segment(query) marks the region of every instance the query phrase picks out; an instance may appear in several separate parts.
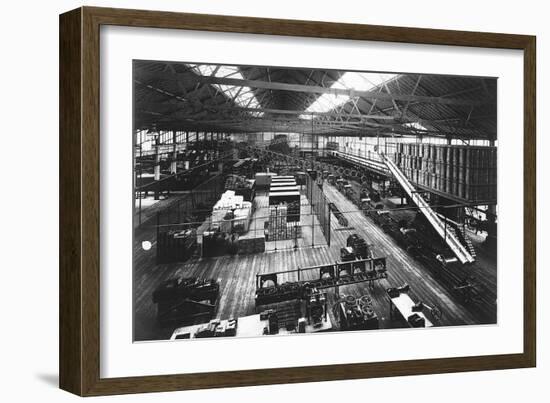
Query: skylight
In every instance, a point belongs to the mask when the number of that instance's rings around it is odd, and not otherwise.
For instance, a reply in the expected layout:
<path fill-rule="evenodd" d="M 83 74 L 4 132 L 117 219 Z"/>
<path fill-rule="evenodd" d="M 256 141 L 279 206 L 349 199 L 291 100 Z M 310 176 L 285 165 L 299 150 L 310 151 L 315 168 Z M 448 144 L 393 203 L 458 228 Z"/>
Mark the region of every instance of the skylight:
<path fill-rule="evenodd" d="M 339 89 L 352 89 L 356 91 L 368 91 L 396 77 L 398 74 L 365 73 L 356 72 L 345 72 L 330 88 Z M 346 102 L 351 98 L 347 95 L 338 95 L 326 93 L 319 96 L 306 110 L 306 112 L 313 112 L 322 113 L 330 111 Z M 300 115 L 300 119 L 312 119 L 314 115 L 308 113 Z"/>
<path fill-rule="evenodd" d="M 223 93 L 228 98 L 233 100 L 239 107 L 256 109 L 261 107 L 252 90 L 250 87 L 246 87 L 218 84 L 212 84 L 214 88 Z M 232 78 L 245 80 L 237 66 L 200 65 L 194 64 L 190 64 L 190 66 L 195 73 L 204 76 L 212 76 L 220 78 Z M 249 112 L 252 116 L 259 117 L 263 115 L 263 112 Z"/>
<path fill-rule="evenodd" d="M 411 128 L 413 129 L 425 131 L 428 131 L 428 129 L 418 122 L 409 122 L 411 123 L 406 123 L 401 126 Z"/>

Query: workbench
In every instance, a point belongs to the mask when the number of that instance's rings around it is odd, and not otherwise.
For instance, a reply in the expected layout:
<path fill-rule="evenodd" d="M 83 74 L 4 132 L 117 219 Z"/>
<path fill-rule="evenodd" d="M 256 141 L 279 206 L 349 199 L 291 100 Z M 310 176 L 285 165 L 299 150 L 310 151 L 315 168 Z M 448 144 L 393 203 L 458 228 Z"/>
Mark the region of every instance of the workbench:
<path fill-rule="evenodd" d="M 264 328 L 268 328 L 268 319 L 260 320 L 260 314 L 256 314 L 238 318 L 237 322 L 236 333 L 234 336 L 222 336 L 225 337 L 256 337 L 264 335 Z M 175 329 L 169 340 L 190 339 L 196 338 L 195 335 L 199 330 L 209 323 L 204 323 L 202 324 L 194 325 L 182 327 Z M 326 320 L 322 321 L 321 326 L 316 327 L 311 324 L 307 323 L 305 329 L 305 333 L 313 333 L 330 331 L 332 328 L 332 324 L 328 314 Z M 283 335 L 298 334 L 298 328 L 297 327 L 293 330 L 288 330 L 284 328 L 279 328 L 279 332 L 275 335 Z M 220 324 L 225 327 L 227 326 L 228 320 L 220 320 Z M 221 336 L 211 336 L 214 337 L 223 337 Z"/>
<path fill-rule="evenodd" d="M 390 320 L 394 317 L 396 311 L 402 316 L 410 327 L 413 327 L 407 320 L 411 315 L 416 314 L 425 320 L 425 327 L 433 327 L 432 322 L 425 316 L 423 312 L 419 311 L 416 312 L 412 309 L 415 304 L 408 294 L 402 292 L 398 297 L 390 298 Z"/>

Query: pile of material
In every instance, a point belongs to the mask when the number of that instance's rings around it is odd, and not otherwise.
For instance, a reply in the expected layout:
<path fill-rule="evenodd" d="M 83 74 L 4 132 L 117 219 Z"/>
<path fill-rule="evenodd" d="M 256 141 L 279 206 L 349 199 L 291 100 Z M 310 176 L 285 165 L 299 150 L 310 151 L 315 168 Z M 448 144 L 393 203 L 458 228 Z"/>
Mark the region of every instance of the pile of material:
<path fill-rule="evenodd" d="M 222 255 L 230 254 L 234 255 L 238 252 L 239 238 L 239 234 L 231 234 L 223 232 L 205 232 L 203 238 L 203 243 L 202 256 L 207 257 L 224 256 Z"/>
<path fill-rule="evenodd" d="M 248 231 L 250 219 L 252 214 L 252 203 L 244 200 L 243 196 L 236 195 L 235 191 L 229 190 L 222 194 L 222 196 L 218 202 L 214 205 L 212 212 L 212 228 L 225 233 L 244 233 Z"/>
<path fill-rule="evenodd" d="M 159 232 L 157 240 L 157 263 L 159 264 L 185 261 L 192 256 L 196 246 L 196 230 L 192 229 L 188 229 L 190 230 Z"/>
<path fill-rule="evenodd" d="M 229 175 L 226 180 L 225 185 L 225 190 L 230 190 L 234 191 L 236 196 L 242 196 L 244 201 L 252 202 L 255 197 L 255 180 L 251 179 L 247 179 L 245 176 L 239 175 Z"/>
<path fill-rule="evenodd" d="M 347 239 L 347 246 L 352 248 L 354 253 L 357 258 L 363 259 L 367 259 L 373 257 L 371 252 L 369 246 L 363 238 L 356 234 L 352 234 Z"/>
<path fill-rule="evenodd" d="M 335 216 L 340 226 L 347 227 L 349 223 L 348 222 L 347 218 L 341 213 L 335 204 L 331 202 L 332 203 L 328 203 L 329 209 Z"/>
<path fill-rule="evenodd" d="M 236 332 L 238 323 L 238 319 L 233 318 L 228 320 L 213 319 L 208 323 L 200 327 L 195 334 L 195 338 L 225 337 L 234 336 L 236 335 Z"/>
<path fill-rule="evenodd" d="M 269 319 L 269 317 L 275 314 L 277 318 L 277 326 L 280 328 L 284 328 L 288 330 L 293 330 L 296 328 L 298 321 L 302 316 L 302 302 L 298 299 L 294 299 L 292 300 L 272 303 L 256 307 L 256 312 L 260 311 L 260 319 L 264 318 Z"/>
<path fill-rule="evenodd" d="M 220 199 L 213 207 L 213 214 L 216 214 L 216 212 L 222 212 L 238 208 L 243 208 L 244 198 L 235 194 L 235 191 L 231 190 L 226 190 L 222 195 Z"/>
<path fill-rule="evenodd" d="M 152 297 L 153 303 L 157 303 L 157 318 L 161 326 L 165 326 L 177 324 L 179 325 L 199 321 L 209 320 L 216 311 L 216 305 L 219 293 L 219 284 L 216 280 L 210 279 L 202 279 L 193 277 L 189 278 L 179 276 L 162 283 L 153 293 Z"/>
<path fill-rule="evenodd" d="M 256 289 L 256 296 L 255 300 L 256 306 L 264 306 L 269 304 L 273 304 L 285 301 L 291 301 L 301 299 L 303 294 L 303 284 L 300 282 L 288 282 L 270 287 L 260 288 Z"/>

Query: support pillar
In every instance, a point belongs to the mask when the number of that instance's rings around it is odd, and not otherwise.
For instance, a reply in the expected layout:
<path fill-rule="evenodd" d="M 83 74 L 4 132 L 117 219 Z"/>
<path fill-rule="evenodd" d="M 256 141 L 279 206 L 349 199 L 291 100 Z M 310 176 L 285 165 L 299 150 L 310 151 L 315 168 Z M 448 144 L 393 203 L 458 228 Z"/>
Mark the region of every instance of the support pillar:
<path fill-rule="evenodd" d="M 154 198 L 155 200 L 159 200 L 159 190 L 160 172 L 160 162 L 159 143 L 158 145 L 159 140 L 157 137 L 155 147 L 155 156 L 154 177 Z"/>
<path fill-rule="evenodd" d="M 170 169 L 171 174 L 176 174 L 177 172 L 177 133 L 174 129 L 172 133 L 173 135 L 173 140 L 172 159 Z"/>

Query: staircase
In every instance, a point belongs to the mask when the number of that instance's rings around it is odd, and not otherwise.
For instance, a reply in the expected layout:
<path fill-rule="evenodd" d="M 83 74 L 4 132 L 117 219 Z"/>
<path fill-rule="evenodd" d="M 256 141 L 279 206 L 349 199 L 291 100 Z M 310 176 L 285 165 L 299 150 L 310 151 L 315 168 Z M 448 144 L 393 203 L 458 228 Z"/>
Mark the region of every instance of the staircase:
<path fill-rule="evenodd" d="M 462 264 L 471 263 L 475 262 L 475 256 L 472 256 L 469 249 L 462 244 L 457 233 L 450 225 L 446 225 L 444 221 L 436 214 L 422 196 L 417 193 L 414 187 L 393 161 L 381 152 L 379 155 L 390 171 L 414 203 L 418 206 L 420 211 L 426 218 L 428 222 L 432 225 L 436 232 L 440 235 Z"/>
<path fill-rule="evenodd" d="M 477 255 L 474 247 L 470 239 L 467 235 L 465 228 L 456 222 L 447 218 L 443 214 L 437 213 L 440 219 L 447 223 L 447 231 L 455 235 L 462 244 L 468 251 L 473 258 L 475 259 Z"/>
<path fill-rule="evenodd" d="M 477 255 L 473 245 L 469 237 L 467 236 L 466 231 L 464 228 L 461 228 L 460 231 L 466 247 L 468 250 L 471 256 L 475 259 Z"/>

